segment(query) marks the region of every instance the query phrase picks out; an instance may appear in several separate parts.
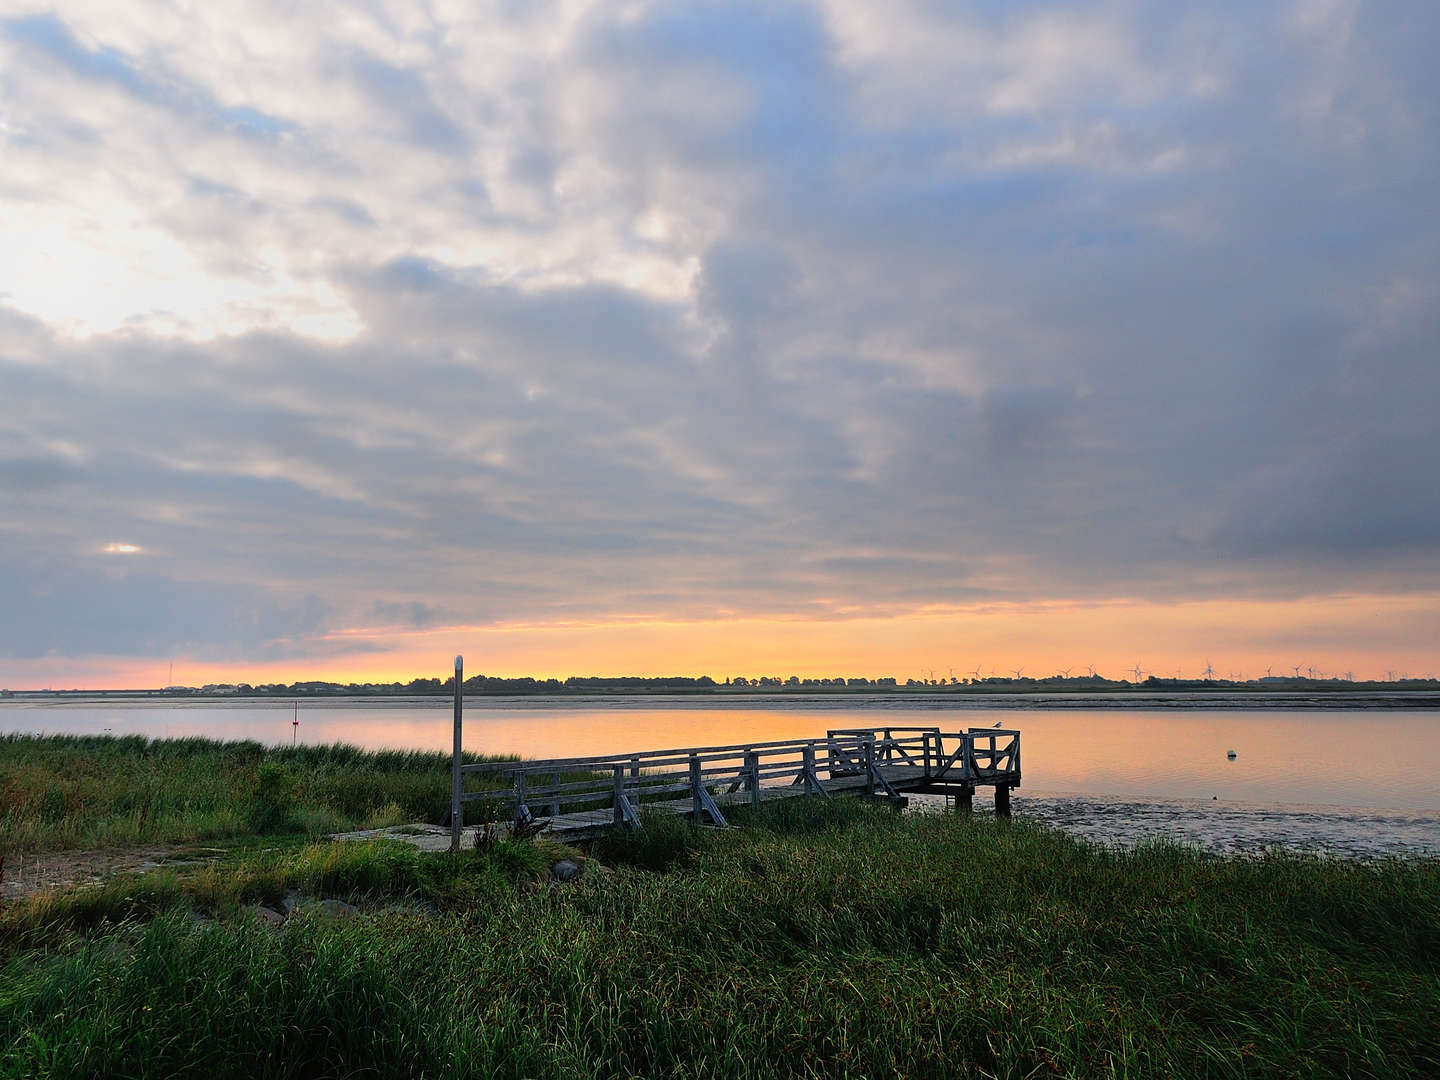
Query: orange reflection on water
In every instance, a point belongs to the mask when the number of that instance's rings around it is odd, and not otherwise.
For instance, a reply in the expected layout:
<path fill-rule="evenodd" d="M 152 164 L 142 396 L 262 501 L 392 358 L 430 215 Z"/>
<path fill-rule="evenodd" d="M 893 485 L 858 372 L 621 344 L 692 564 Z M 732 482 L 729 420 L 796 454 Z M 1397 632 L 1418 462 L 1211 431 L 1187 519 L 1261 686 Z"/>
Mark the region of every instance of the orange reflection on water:
<path fill-rule="evenodd" d="M 1000 724 L 1021 730 L 1025 790 L 1107 795 L 1440 810 L 1440 717 L 1433 712 L 1383 711 L 906 709 L 845 707 L 721 708 L 709 702 L 643 699 L 573 702 L 480 699 L 467 702 L 463 745 L 470 751 L 543 758 L 821 736 L 829 728 L 876 726 L 938 726 L 947 731 Z M 275 745 L 291 741 L 292 704 L 287 702 L 167 705 L 0 705 L 0 730 L 251 738 Z M 451 707 L 442 699 L 420 702 L 308 702 L 300 705 L 298 738 L 307 743 L 347 742 L 374 749 L 386 747 L 448 751 L 452 735 Z"/>

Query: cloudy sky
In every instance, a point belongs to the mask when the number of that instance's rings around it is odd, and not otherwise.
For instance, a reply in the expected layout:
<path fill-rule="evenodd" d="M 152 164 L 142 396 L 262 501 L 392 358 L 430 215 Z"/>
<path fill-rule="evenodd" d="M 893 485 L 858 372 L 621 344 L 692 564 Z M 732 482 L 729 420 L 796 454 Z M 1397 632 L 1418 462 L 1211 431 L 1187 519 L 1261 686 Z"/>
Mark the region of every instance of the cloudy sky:
<path fill-rule="evenodd" d="M 0 685 L 96 686 L 218 679 L 382 678 L 442 673 L 454 651 L 488 673 L 969 674 L 973 668 L 1186 670 L 1434 671 L 1440 639 L 1440 81 L 1433 64 L 1440 9 L 1432 0 L 1100 3 L 824 0 L 750 5 L 665 2 L 77 3 L 0 3 Z"/>

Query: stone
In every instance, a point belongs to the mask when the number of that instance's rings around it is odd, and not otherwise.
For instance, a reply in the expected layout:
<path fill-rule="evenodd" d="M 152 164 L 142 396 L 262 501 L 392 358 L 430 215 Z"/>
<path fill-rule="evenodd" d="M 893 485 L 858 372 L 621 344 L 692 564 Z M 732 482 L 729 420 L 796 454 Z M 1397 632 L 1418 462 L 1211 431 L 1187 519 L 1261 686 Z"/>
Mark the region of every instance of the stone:
<path fill-rule="evenodd" d="M 580 865 L 569 859 L 561 859 L 554 864 L 551 871 L 553 877 L 559 882 L 567 882 L 577 879 L 583 873 L 583 869 Z"/>
<path fill-rule="evenodd" d="M 285 915 L 278 911 L 267 906 L 259 906 L 254 909 L 254 915 L 267 925 L 277 926 L 285 924 Z"/>
<path fill-rule="evenodd" d="M 359 915 L 359 910 L 346 902 L 334 899 L 326 899 L 319 902 L 319 909 L 325 914 L 332 917 L 341 918 L 353 917 Z"/>
<path fill-rule="evenodd" d="M 294 914 L 299 908 L 301 901 L 300 893 L 296 890 L 292 889 L 287 892 L 280 905 L 280 911 L 287 917 Z"/>

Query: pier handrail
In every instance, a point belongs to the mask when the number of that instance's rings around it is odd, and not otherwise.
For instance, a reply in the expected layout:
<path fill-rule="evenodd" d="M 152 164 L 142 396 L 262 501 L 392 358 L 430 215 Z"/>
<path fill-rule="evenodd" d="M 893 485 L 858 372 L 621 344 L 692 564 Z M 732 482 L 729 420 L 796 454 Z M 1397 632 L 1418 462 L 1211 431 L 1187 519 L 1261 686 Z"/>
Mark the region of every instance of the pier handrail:
<path fill-rule="evenodd" d="M 895 783 L 959 786 L 968 794 L 977 782 L 1008 786 L 1019 784 L 1019 731 L 977 727 L 961 732 L 943 732 L 939 727 L 889 726 L 831 729 L 824 738 L 778 740 L 573 757 L 464 764 L 461 776 L 497 776 L 509 782 L 460 793 L 457 805 L 479 801 L 510 803 L 516 821 L 534 817 L 536 807 L 555 818 L 568 808 L 599 812 L 616 827 L 639 826 L 639 810 L 645 801 L 682 799 L 696 823 L 727 824 L 716 794 L 759 805 L 762 787 L 803 787 L 805 794 L 829 798 L 835 782 L 847 790 L 903 802 Z"/>

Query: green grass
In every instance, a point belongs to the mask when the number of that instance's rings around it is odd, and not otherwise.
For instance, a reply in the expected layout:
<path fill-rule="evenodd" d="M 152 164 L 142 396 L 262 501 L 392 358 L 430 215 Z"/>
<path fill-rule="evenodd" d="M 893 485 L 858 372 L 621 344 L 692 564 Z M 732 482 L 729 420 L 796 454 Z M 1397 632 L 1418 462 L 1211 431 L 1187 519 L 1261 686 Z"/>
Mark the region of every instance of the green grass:
<path fill-rule="evenodd" d="M 44 892 L 0 910 L 0 957 L 49 944 L 69 935 L 104 930 L 174 912 L 191 912 L 228 918 L 256 905 L 278 906 L 292 889 L 311 899 L 334 898 L 387 906 L 419 905 L 426 910 L 464 910 L 505 899 L 518 883 L 541 881 L 557 859 L 579 857 L 574 849 L 544 838 L 533 842 L 501 840 L 485 852 L 464 851 L 457 857 L 428 855 L 400 841 L 324 842 L 260 849 L 238 847 L 218 862 L 184 869 L 163 869 L 140 875 L 118 875 L 96 886 Z"/>
<path fill-rule="evenodd" d="M 305 915 L 274 931 L 236 914 L 196 927 L 188 913 L 199 887 L 171 874 L 169 898 L 86 925 L 55 908 L 49 923 L 10 924 L 11 953 L 0 973 L 0 1077 L 106 1076 L 306 1077 L 315 1076 L 677 1077 L 852 1076 L 1440 1076 L 1440 860 L 1352 862 L 1293 856 L 1225 860 L 1167 844 L 1114 852 L 1023 824 L 949 814 L 895 814 L 882 808 L 814 803 L 762 812 L 743 830 L 690 834 L 682 858 L 656 857 L 663 873 L 628 864 L 559 888 L 519 889 L 524 867 L 500 868 L 471 896 L 455 882 L 488 875 L 483 854 L 421 856 L 389 846 L 312 845 L 245 862 L 243 886 L 215 885 L 227 897 L 256 895 L 308 874 L 312 889 L 434 898 L 437 914 L 400 910 L 345 921 Z M 673 851 L 676 839 L 657 833 L 632 848 L 632 865 Z"/>
<path fill-rule="evenodd" d="M 450 757 L 440 752 L 364 751 L 350 745 L 267 747 L 252 741 L 219 742 L 203 739 L 148 739 L 141 737 L 0 735 L 0 854 L 177 842 L 284 833 L 315 834 L 420 821 L 440 823 L 449 805 Z"/>

